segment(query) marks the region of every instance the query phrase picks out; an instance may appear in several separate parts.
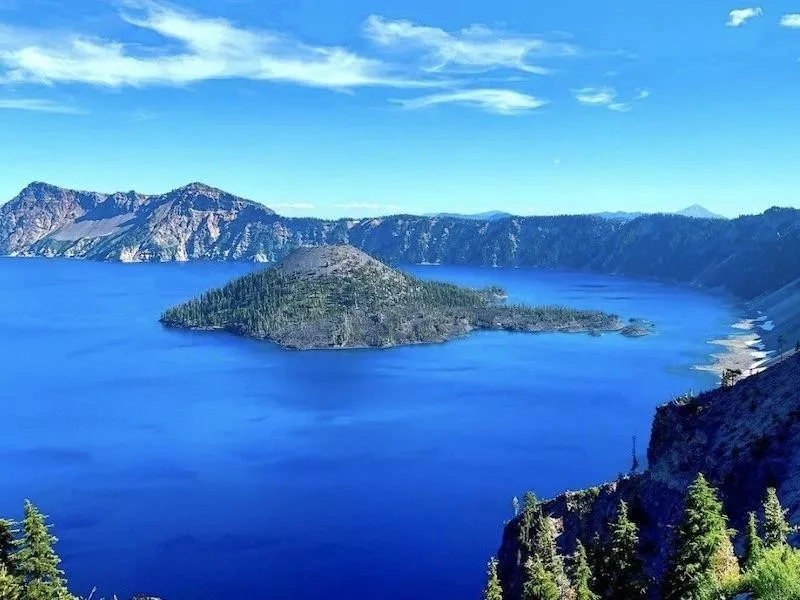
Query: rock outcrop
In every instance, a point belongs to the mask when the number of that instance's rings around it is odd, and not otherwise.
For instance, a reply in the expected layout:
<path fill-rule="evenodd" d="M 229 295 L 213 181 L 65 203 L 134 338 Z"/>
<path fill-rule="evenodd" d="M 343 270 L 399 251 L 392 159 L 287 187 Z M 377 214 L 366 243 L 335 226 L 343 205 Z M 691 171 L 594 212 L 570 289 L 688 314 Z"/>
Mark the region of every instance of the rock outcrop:
<path fill-rule="evenodd" d="M 612 520 L 620 499 L 628 502 L 633 518 L 641 527 L 641 551 L 648 575 L 657 580 L 663 574 L 671 551 L 671 529 L 681 516 L 686 489 L 698 473 L 703 473 L 719 490 L 733 528 L 743 533 L 747 512 L 760 509 L 766 487 L 775 487 L 792 523 L 800 523 L 800 358 L 799 354 L 731 387 L 718 389 L 698 396 L 686 396 L 659 407 L 653 424 L 646 472 L 622 477 L 616 481 L 586 490 L 565 493 L 546 503 L 545 510 L 558 522 L 558 544 L 565 553 L 574 551 L 576 540 L 589 544 L 596 533 L 605 536 L 607 523 Z M 501 578 L 511 600 L 520 598 L 522 570 L 518 564 L 518 523 L 516 519 L 506 526 L 499 554 Z"/>

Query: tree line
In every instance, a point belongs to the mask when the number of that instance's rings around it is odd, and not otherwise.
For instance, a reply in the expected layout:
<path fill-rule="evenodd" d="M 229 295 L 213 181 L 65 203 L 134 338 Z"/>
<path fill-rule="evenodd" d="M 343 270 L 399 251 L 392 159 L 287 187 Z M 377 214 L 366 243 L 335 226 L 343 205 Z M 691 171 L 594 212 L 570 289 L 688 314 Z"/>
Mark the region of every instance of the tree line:
<path fill-rule="evenodd" d="M 51 534 L 47 519 L 30 501 L 26 501 L 24 507 L 24 517 L 20 523 L 7 519 L 0 519 L 0 600 L 77 600 L 68 591 L 64 573 L 59 567 L 61 561 L 53 548 L 57 538 Z"/>
<path fill-rule="evenodd" d="M 737 533 L 730 528 L 718 492 L 700 473 L 687 491 L 682 517 L 673 532 L 671 560 L 661 581 L 652 581 L 646 574 L 639 556 L 639 527 L 632 518 L 627 504 L 620 500 L 614 520 L 610 522 L 606 539 L 596 534 L 587 547 L 578 539 L 575 552 L 567 558 L 558 553 L 552 520 L 534 494 L 529 491 L 524 497 L 518 520 L 519 565 L 525 567 L 521 600 L 645 600 L 654 594 L 665 600 L 724 600 L 745 592 L 757 600 L 800 600 L 800 551 L 789 546 L 787 538 L 795 530 L 789 524 L 774 488 L 767 489 L 762 508 L 763 519 L 759 522 L 755 512 L 749 513 L 742 557 L 734 554 L 733 537 Z M 501 584 L 497 559 L 492 559 L 487 566 L 487 581 L 483 594 L 483 600 L 510 600 Z"/>

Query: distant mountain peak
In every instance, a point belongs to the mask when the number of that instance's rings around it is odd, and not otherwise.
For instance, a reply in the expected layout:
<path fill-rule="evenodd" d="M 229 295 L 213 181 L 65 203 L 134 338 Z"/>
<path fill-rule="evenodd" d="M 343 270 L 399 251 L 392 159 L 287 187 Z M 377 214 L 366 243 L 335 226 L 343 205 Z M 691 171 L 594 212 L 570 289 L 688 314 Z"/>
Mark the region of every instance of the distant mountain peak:
<path fill-rule="evenodd" d="M 712 219 L 726 219 L 727 217 L 714 213 L 699 204 L 694 204 L 684 209 L 676 212 L 675 214 L 693 218 Z"/>
<path fill-rule="evenodd" d="M 726 219 L 728 218 L 712 212 L 700 205 L 695 204 L 682 210 L 670 213 L 668 212 L 662 213 L 669 215 L 676 215 L 693 218 L 702 219 Z M 624 222 L 633 220 L 640 217 L 650 215 L 655 213 L 617 211 L 615 212 L 607 212 L 595 213 L 595 215 L 609 220 L 615 220 Z"/>
<path fill-rule="evenodd" d="M 485 212 L 469 214 L 455 213 L 429 213 L 422 216 L 440 218 L 450 218 L 466 220 L 489 221 L 493 221 L 512 217 L 512 214 L 504 211 L 493 210 Z"/>
<path fill-rule="evenodd" d="M 36 194 L 37 193 L 45 192 L 60 191 L 64 190 L 64 188 L 45 182 L 39 181 L 33 181 L 26 186 L 21 190 L 21 194 L 32 193 Z"/>

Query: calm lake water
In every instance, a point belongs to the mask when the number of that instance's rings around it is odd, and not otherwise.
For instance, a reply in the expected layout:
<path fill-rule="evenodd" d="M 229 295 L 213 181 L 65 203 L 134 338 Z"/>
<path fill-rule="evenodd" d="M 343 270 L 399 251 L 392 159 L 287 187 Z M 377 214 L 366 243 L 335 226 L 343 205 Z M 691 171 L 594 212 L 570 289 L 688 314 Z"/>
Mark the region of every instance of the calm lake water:
<path fill-rule="evenodd" d="M 638 436 L 643 456 L 655 406 L 682 392 L 713 386 L 714 376 L 690 370 L 711 352 L 707 340 L 728 334 L 736 308 L 719 297 L 684 288 L 620 278 L 519 269 L 413 267 L 414 274 L 474 286 L 498 283 L 509 291 L 512 300 L 599 308 L 656 321 L 659 333 L 648 337 L 482 333 L 446 344 L 383 350 L 295 352 L 218 333 L 167 331 L 156 322 L 162 309 L 253 269 L 253 265 L 215 263 L 128 265 L 40 259 L 0 259 L 0 394 L 4 423 L 0 444 L 0 514 L 19 517 L 23 498 L 30 497 L 52 516 L 74 592 L 87 593 L 95 584 L 104 594 L 154 593 L 168 600 L 217 600 L 221 598 L 428 600 L 477 598 L 486 561 L 500 543 L 502 522 L 511 515 L 511 497 L 533 487 L 541 497 L 610 479 L 630 467 L 631 435 Z"/>

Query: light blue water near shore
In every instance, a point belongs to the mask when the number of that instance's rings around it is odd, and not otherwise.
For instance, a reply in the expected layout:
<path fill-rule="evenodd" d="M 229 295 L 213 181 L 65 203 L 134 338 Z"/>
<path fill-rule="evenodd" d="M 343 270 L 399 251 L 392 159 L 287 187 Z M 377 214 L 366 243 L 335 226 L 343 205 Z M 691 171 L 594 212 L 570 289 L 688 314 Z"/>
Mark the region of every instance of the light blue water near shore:
<path fill-rule="evenodd" d="M 512 300 L 599 308 L 656 321 L 659 333 L 649 337 L 483 333 L 445 344 L 374 351 L 295 352 L 223 334 L 163 330 L 156 320 L 163 309 L 256 266 L 214 263 L 131 265 L 36 259 L 0 259 L 0 402 L 4 432 L 0 437 L 0 515 L 19 515 L 23 498 L 30 497 L 55 519 L 65 565 L 76 592 L 86 593 L 96 584 L 104 594 L 157 593 L 168 600 L 201 600 L 222 598 L 428 600 L 477 598 L 487 557 L 498 547 L 503 520 L 511 516 L 511 496 L 532 487 L 542 496 L 607 480 L 629 467 L 631 436 L 638 435 L 643 455 L 655 406 L 682 392 L 714 385 L 714 377 L 689 369 L 708 358 L 707 340 L 727 335 L 736 309 L 719 297 L 684 288 L 612 277 L 518 269 L 415 267 L 417 275 L 471 285 L 499 284 L 509 290 Z"/>

